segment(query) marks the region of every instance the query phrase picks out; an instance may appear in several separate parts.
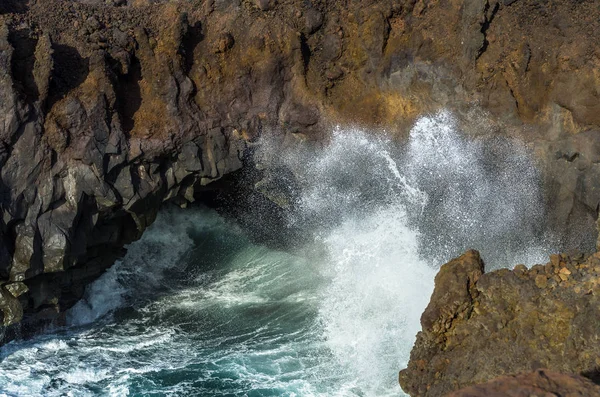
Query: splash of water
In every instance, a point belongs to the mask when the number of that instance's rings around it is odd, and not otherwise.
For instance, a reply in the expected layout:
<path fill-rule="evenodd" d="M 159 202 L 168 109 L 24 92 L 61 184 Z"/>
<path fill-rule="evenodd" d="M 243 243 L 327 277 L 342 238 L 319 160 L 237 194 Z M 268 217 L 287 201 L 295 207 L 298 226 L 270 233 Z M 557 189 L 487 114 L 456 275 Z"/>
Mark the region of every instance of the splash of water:
<path fill-rule="evenodd" d="M 506 267 L 519 263 L 531 264 L 540 262 L 550 253 L 547 248 L 558 244 L 544 227 L 546 215 L 539 173 L 527 149 L 519 141 L 496 137 L 481 139 L 469 139 L 460 132 L 457 122 L 449 112 L 443 111 L 434 116 L 418 119 L 411 131 L 408 147 L 403 157 L 402 168 L 411 184 L 427 194 L 429 200 L 423 213 L 411 219 L 411 224 L 420 231 L 427 243 L 422 245 L 422 254 L 428 256 L 430 261 L 444 262 L 470 248 L 476 248 L 482 253 L 488 268 Z"/>
<path fill-rule="evenodd" d="M 480 248 L 489 267 L 541 262 L 547 256 L 548 238 L 539 231 L 544 218 L 542 197 L 538 174 L 528 152 L 519 142 L 499 139 L 469 140 L 460 132 L 451 114 L 441 112 L 435 115 L 419 119 L 411 131 L 407 147 L 401 150 L 386 136 L 375 136 L 355 128 L 334 130 L 326 147 L 314 151 L 292 148 L 282 156 L 286 166 L 293 170 L 302 187 L 294 224 L 300 218 L 311 228 L 327 251 L 327 258 L 321 270 L 331 280 L 323 294 L 319 315 L 325 340 L 342 368 L 362 392 L 372 396 L 397 395 L 396 371 L 406 366 L 416 334 L 420 327 L 419 319 L 429 300 L 437 267 L 470 247 Z"/>
<path fill-rule="evenodd" d="M 396 395 L 398 391 L 396 376 L 398 369 L 405 367 L 419 326 L 419 318 L 431 295 L 435 270 L 419 257 L 419 235 L 406 226 L 407 222 L 402 206 L 398 205 L 379 209 L 363 219 L 348 220 L 323 239 L 328 249 L 331 263 L 332 279 L 323 298 L 318 316 L 324 325 L 324 335 L 330 348 L 334 353 L 339 363 L 362 390 L 372 396 Z"/>
<path fill-rule="evenodd" d="M 200 227 L 209 228 L 216 227 L 220 222 L 219 218 L 209 216 L 198 226 L 192 218 L 182 217 L 172 209 L 163 211 L 153 226 L 146 231 L 141 240 L 129 246 L 127 253 L 123 259 L 118 261 L 96 281 L 86 288 L 84 296 L 67 314 L 67 322 L 73 326 L 88 324 L 124 305 L 146 299 L 152 294 L 152 290 L 161 286 L 166 271 L 173 272 L 181 271 L 181 258 L 193 247 L 193 240 L 189 237 L 188 230 Z"/>
<path fill-rule="evenodd" d="M 87 289 L 85 298 L 68 313 L 72 328 L 24 343 L 11 343 L 0 350 L 0 389 L 12 395 L 176 394 L 203 395 L 336 396 L 401 396 L 396 373 L 407 364 L 421 315 L 429 299 L 437 266 L 471 246 L 481 249 L 488 264 L 534 263 L 546 254 L 547 237 L 540 233 L 543 216 L 538 176 L 528 154 L 518 143 L 505 140 L 467 140 L 448 112 L 418 119 L 404 148 L 385 137 L 356 129 L 335 128 L 325 148 L 293 147 L 279 152 L 281 163 L 290 170 L 301 189 L 290 224 L 303 225 L 314 241 L 296 252 L 281 252 L 252 244 L 241 231 L 208 210 L 164 210 L 141 240 L 129 246 L 127 256 Z"/>

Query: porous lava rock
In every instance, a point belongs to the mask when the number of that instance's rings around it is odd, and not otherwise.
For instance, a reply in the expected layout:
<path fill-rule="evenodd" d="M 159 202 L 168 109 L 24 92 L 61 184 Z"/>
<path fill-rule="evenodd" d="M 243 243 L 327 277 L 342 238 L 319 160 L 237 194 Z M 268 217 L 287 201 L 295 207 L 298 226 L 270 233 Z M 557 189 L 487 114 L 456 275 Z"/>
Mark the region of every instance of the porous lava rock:
<path fill-rule="evenodd" d="M 522 265 L 516 266 L 513 270 L 503 269 L 485 273 L 483 263 L 477 251 L 472 250 L 442 266 L 435 280 L 435 288 L 429 304 L 421 318 L 422 331 L 418 333 L 407 368 L 400 372 L 399 378 L 402 388 L 412 396 L 441 396 L 461 388 L 489 381 L 501 375 L 512 375 L 543 368 L 557 372 L 578 374 L 598 381 L 600 322 L 594 320 L 600 317 L 600 253 L 589 255 L 551 255 L 549 263 L 536 265 L 529 269 Z M 508 385 L 518 383 L 521 377 L 501 381 Z M 545 379 L 541 371 L 530 380 L 541 381 Z M 484 387 L 491 390 L 500 384 L 494 383 Z M 475 395 L 469 390 L 460 395 Z"/>
<path fill-rule="evenodd" d="M 468 387 L 452 393 L 448 394 L 447 397 L 520 397 L 543 396 L 596 397 L 600 396 L 600 387 L 588 379 L 580 376 L 565 374 L 541 369 L 531 373 L 508 376 L 498 378 L 486 383 Z"/>

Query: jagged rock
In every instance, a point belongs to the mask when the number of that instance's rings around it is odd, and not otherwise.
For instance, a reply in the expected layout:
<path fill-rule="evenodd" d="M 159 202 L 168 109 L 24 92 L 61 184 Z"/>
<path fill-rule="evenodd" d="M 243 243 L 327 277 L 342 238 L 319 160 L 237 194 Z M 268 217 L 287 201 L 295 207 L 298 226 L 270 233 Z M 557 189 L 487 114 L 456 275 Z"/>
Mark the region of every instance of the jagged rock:
<path fill-rule="evenodd" d="M 501 377 L 486 383 L 465 388 L 447 395 L 447 397 L 509 397 L 550 396 L 579 396 L 596 397 L 600 396 L 600 387 L 588 379 L 580 376 L 564 374 L 552 371 L 544 370 L 538 370 L 532 373 Z"/>
<path fill-rule="evenodd" d="M 6 23 L 0 20 L 0 113 L 2 116 L 2 123 L 0 123 L 0 141 L 6 144 L 12 142 L 13 137 L 19 128 L 25 115 L 25 107 L 23 103 L 17 99 L 17 95 L 13 87 L 13 78 L 11 72 L 11 65 L 14 49 L 8 40 L 9 28 Z"/>
<path fill-rule="evenodd" d="M 577 255 L 570 257 L 566 255 L 552 256 L 551 261 L 544 265 L 537 265 L 528 270 L 518 267 L 513 270 L 503 269 L 483 274 L 483 264 L 476 251 L 470 251 L 441 267 L 435 281 L 435 289 L 428 307 L 421 317 L 422 331 L 418 333 L 408 367 L 400 372 L 400 383 L 403 389 L 412 396 L 439 396 L 467 386 L 490 381 L 499 376 L 531 371 L 537 368 L 547 368 L 553 371 L 578 374 L 589 377 L 596 377 L 600 348 L 595 342 L 600 336 L 600 323 L 590 320 L 600 315 L 599 287 L 600 283 L 600 252 L 590 256 Z"/>
<path fill-rule="evenodd" d="M 16 298 L 20 296 L 28 291 L 28 288 L 24 283 L 20 282 L 16 282 L 14 283 L 6 284 L 4 287 L 7 291 L 11 293 Z"/>
<path fill-rule="evenodd" d="M 273 6 L 274 0 L 255 0 L 255 3 L 258 8 L 263 11 L 267 11 L 270 10 Z"/>
<path fill-rule="evenodd" d="M 0 286 L 0 306 L 2 309 L 1 311 L 3 316 L 2 321 L 3 326 L 7 326 L 18 323 L 22 319 L 23 315 L 23 309 L 19 300 L 8 291 L 6 289 L 4 286 Z"/>
<path fill-rule="evenodd" d="M 0 0 L 0 283 L 19 279 L 30 288 L 21 297 L 26 322 L 40 312 L 28 300 L 53 302 L 50 313 L 65 310 L 80 296 L 84 283 L 89 282 L 117 257 L 123 245 L 140 236 L 165 200 L 181 203 L 197 199 L 202 187 L 240 168 L 248 153 L 246 141 L 256 142 L 262 134 L 280 135 L 295 134 L 317 141 L 333 122 L 381 127 L 400 135 L 417 116 L 448 106 L 464 121 L 475 103 L 486 109 L 493 127 L 485 130 L 520 138 L 530 144 L 539 159 L 548 188 L 549 227 L 588 245 L 600 197 L 594 183 L 599 177 L 597 137 L 600 125 L 595 91 L 599 61 L 595 55 L 600 13 L 591 1 L 555 0 L 550 2 L 474 0 L 448 3 L 383 0 L 356 2 L 287 0 L 283 1 L 204 1 L 202 7 L 187 1 L 96 1 L 40 0 L 32 1 Z M 62 297 L 58 284 L 74 290 Z M 578 228 L 587 231 L 582 238 L 573 232 Z M 579 37 L 574 43 L 564 38 Z"/>
<path fill-rule="evenodd" d="M 39 240 L 33 227 L 29 226 L 24 223 L 20 223 L 15 228 L 16 237 L 15 242 L 15 250 L 13 256 L 12 264 L 10 267 L 10 281 L 24 281 L 26 277 L 25 275 L 35 264 L 40 258 L 35 255 L 38 251 L 37 247 Z"/>
<path fill-rule="evenodd" d="M 47 34 L 43 34 L 38 40 L 35 51 L 35 61 L 33 71 L 33 76 L 38 92 L 38 99 L 42 104 L 45 103 L 48 94 L 53 66 L 53 61 L 52 57 L 53 51 L 50 38 Z"/>
<path fill-rule="evenodd" d="M 441 334 L 445 330 L 451 328 L 454 320 L 463 318 L 470 315 L 473 300 L 476 296 L 477 292 L 473 287 L 484 272 L 484 265 L 477 251 L 471 250 L 460 257 L 442 266 L 435 279 L 435 285 L 444 286 L 435 289 L 431 298 L 431 302 L 446 302 L 443 306 L 429 304 L 421 318 L 421 321 L 424 328 L 433 330 Z"/>

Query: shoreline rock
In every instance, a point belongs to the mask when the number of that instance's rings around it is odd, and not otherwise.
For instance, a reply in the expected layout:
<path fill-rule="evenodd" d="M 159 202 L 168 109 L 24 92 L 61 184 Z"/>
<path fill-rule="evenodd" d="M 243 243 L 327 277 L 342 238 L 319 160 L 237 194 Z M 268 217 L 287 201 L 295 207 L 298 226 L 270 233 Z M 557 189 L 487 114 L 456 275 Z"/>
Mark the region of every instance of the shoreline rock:
<path fill-rule="evenodd" d="M 596 397 L 600 396 L 600 386 L 581 376 L 564 374 L 541 369 L 531 373 L 523 374 L 512 376 L 501 377 L 486 383 L 465 388 L 447 395 L 447 397 L 489 397 L 540 396 L 579 396 Z"/>
<path fill-rule="evenodd" d="M 430 302 L 421 319 L 422 331 L 418 333 L 408 367 L 399 373 L 401 387 L 412 396 L 442 396 L 461 388 L 490 381 L 498 376 L 516 374 L 542 368 L 565 373 L 575 373 L 598 382 L 600 347 L 596 342 L 600 337 L 600 323 L 592 319 L 600 317 L 600 253 L 589 255 L 552 255 L 548 263 L 527 269 L 523 266 L 484 273 L 483 262 L 476 251 L 472 250 L 442 266 L 435 280 L 435 289 Z"/>

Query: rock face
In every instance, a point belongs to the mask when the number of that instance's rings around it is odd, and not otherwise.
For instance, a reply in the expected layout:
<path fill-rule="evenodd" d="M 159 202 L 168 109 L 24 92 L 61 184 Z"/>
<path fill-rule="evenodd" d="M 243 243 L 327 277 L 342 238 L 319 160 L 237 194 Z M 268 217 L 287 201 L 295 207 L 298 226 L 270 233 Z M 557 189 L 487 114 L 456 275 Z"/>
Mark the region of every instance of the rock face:
<path fill-rule="evenodd" d="M 418 115 L 446 107 L 467 121 L 474 106 L 484 109 L 489 122 L 485 134 L 514 135 L 533 145 L 551 192 L 548 198 L 553 230 L 590 229 L 595 221 L 600 194 L 594 183 L 600 176 L 598 139 L 600 124 L 597 96 L 599 56 L 595 38 L 600 31 L 600 10 L 597 2 L 576 0 L 522 1 L 324 0 L 180 0 L 4 0 L 0 2 L 0 307 L 4 325 L 17 324 L 23 316 L 30 323 L 54 319 L 80 297 L 84 288 L 120 255 L 123 245 L 139 237 L 165 200 L 183 204 L 200 197 L 204 186 L 241 167 L 249 143 L 264 134 L 319 139 L 331 123 L 351 123 L 389 128 L 400 136 Z"/>
<path fill-rule="evenodd" d="M 19 322 L 23 316 L 33 327 L 54 318 L 80 298 L 85 285 L 96 277 L 119 256 L 123 245 L 136 239 L 153 220 L 162 202 L 169 200 L 182 204 L 194 200 L 194 192 L 203 186 L 241 167 L 246 144 L 237 130 L 227 127 L 226 117 L 201 110 L 194 99 L 197 89 L 188 75 L 190 65 L 185 52 L 200 33 L 190 26 L 183 12 L 174 7 L 119 12 L 115 9 L 80 5 L 72 2 L 32 2 L 27 14 L 12 14 L 0 22 L 0 118 L 0 206 L 2 210 L 0 256 L 0 308 L 5 326 Z"/>
<path fill-rule="evenodd" d="M 447 395 L 447 397 L 518 397 L 541 396 L 581 396 L 596 397 L 600 396 L 600 387 L 589 380 L 580 376 L 563 374 L 551 371 L 543 370 L 538 370 L 532 373 L 502 377 L 486 383 L 465 388 Z"/>
<path fill-rule="evenodd" d="M 600 317 L 600 252 L 590 256 L 552 255 L 548 264 L 534 266 L 530 270 L 521 264 L 512 270 L 504 269 L 485 274 L 483 262 L 476 251 L 470 251 L 442 266 L 435 280 L 435 289 L 430 302 L 421 319 L 422 329 L 413 348 L 408 368 L 400 372 L 400 383 L 403 389 L 412 396 L 440 396 L 463 387 L 489 381 L 501 375 L 510 375 L 542 368 L 565 373 L 576 373 L 598 381 L 600 322 L 590 320 Z"/>

